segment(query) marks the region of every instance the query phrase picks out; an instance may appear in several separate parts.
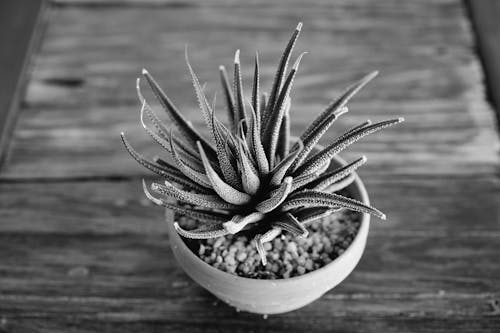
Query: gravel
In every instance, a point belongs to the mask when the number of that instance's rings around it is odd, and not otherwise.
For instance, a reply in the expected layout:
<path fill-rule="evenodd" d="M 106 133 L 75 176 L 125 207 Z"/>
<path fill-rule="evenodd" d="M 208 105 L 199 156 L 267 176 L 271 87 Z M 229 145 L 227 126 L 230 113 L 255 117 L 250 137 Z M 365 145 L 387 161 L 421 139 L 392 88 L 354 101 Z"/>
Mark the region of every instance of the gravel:
<path fill-rule="evenodd" d="M 185 240 L 192 250 L 203 260 L 214 267 L 226 272 L 243 277 L 265 279 L 275 279 L 288 278 L 302 275 L 322 267 L 334 260 L 348 248 L 358 231 L 361 219 L 361 214 L 347 210 L 341 210 L 327 217 L 314 221 L 308 226 L 309 234 L 306 238 L 297 238 L 285 232 L 280 236 L 264 245 L 267 252 L 267 265 L 263 265 L 252 240 L 243 235 L 232 235 L 211 239 L 195 241 L 191 240 Z M 188 229 L 196 226 L 196 221 L 181 216 L 178 220 L 180 225 Z"/>

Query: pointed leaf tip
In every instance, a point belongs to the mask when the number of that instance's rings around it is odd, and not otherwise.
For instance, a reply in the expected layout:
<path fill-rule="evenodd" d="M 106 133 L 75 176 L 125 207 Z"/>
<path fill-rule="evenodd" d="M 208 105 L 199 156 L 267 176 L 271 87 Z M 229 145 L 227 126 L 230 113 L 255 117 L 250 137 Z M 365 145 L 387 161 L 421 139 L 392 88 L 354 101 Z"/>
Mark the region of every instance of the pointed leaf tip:
<path fill-rule="evenodd" d="M 360 80 L 365 82 L 365 84 L 375 78 L 379 73 L 378 69 L 373 71 L 365 75 L 365 76 Z"/>
<path fill-rule="evenodd" d="M 159 199 L 154 197 L 149 190 L 147 185 L 145 179 L 142 179 L 143 191 L 148 199 L 150 200 L 157 205 L 161 205 L 163 204 L 163 200 Z"/>
<path fill-rule="evenodd" d="M 144 75 L 148 75 L 149 73 L 144 67 L 142 70 L 142 74 Z"/>
<path fill-rule="evenodd" d="M 238 49 L 235 53 L 234 62 L 235 64 L 239 64 L 240 62 L 240 50 Z"/>
<path fill-rule="evenodd" d="M 360 80 L 361 84 L 361 88 L 362 87 L 375 78 L 379 73 L 377 70 L 375 71 L 373 71 L 366 75 Z"/>
<path fill-rule="evenodd" d="M 296 28 L 297 31 L 301 31 L 303 24 L 302 22 L 299 22 Z"/>
<path fill-rule="evenodd" d="M 185 44 L 185 53 L 184 51 L 185 55 L 185 60 L 188 64 L 189 66 L 189 62 L 188 49 L 188 44 Z"/>
<path fill-rule="evenodd" d="M 298 57 L 295 62 L 293 66 L 292 67 L 293 70 L 297 70 L 301 61 L 302 57 L 309 52 L 302 52 Z"/>

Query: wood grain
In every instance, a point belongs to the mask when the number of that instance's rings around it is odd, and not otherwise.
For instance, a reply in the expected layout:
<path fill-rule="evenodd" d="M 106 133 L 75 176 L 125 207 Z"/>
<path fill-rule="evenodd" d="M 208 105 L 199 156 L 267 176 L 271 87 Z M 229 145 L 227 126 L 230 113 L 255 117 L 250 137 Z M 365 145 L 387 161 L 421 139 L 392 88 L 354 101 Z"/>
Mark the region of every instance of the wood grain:
<path fill-rule="evenodd" d="M 374 69 L 379 69 L 382 74 L 352 101 L 350 113 L 339 121 L 337 128 L 329 131 L 323 143 L 329 141 L 344 129 L 369 118 L 375 121 L 390 117 L 405 116 L 407 120 L 403 125 L 377 134 L 355 145 L 345 156 L 352 159 L 362 153 L 368 156 L 370 170 L 375 173 L 392 174 L 443 174 L 492 173 L 498 164 L 498 138 L 494 130 L 492 114 L 484 99 L 479 64 L 471 48 L 472 38 L 460 1 L 427 1 L 423 4 L 409 5 L 392 0 L 383 5 L 358 0 L 355 4 L 339 2 L 338 6 L 289 6 L 286 11 L 280 5 L 268 4 L 241 6 L 170 6 L 154 8 L 140 6 L 126 7 L 56 7 L 41 51 L 38 57 L 13 142 L 10 161 L 1 175 L 5 178 L 59 178 L 100 175 L 139 175 L 148 173 L 131 160 L 120 144 L 118 132 L 125 131 L 140 150 L 151 154 L 159 150 L 143 132 L 138 121 L 138 105 L 133 82 L 143 66 L 153 73 L 195 126 L 203 126 L 184 62 L 184 45 L 189 42 L 192 63 L 203 81 L 208 81 L 210 93 L 218 89 L 217 65 L 230 65 L 234 51 L 240 47 L 248 88 L 253 52 L 260 49 L 264 87 L 268 87 L 281 51 L 290 32 L 299 20 L 304 20 L 304 31 L 296 49 L 311 51 L 304 60 L 295 86 L 292 127 L 293 134 L 299 134 L 323 107 L 354 79 Z"/>
<path fill-rule="evenodd" d="M 222 304 L 210 311 L 216 300 L 190 280 L 176 265 L 164 230 L 161 207 L 147 209 L 138 180 L 113 182 L 5 183 L 0 185 L 0 312 L 14 328 L 35 325 L 44 327 L 57 318 L 58 326 L 76 324 L 81 331 L 99 330 L 109 325 L 113 330 L 146 329 L 151 325 L 166 329 L 195 328 L 202 323 L 208 327 L 220 318 L 231 319 L 225 323 L 219 323 L 219 329 L 229 329 L 238 323 L 243 331 L 251 330 L 251 315 L 239 314 Z M 341 328 L 354 318 L 384 318 L 382 328 L 396 330 L 429 316 L 456 325 L 466 318 L 472 322 L 489 313 L 488 301 L 499 297 L 500 267 L 497 263 L 497 241 L 500 236 L 498 208 L 500 189 L 496 180 L 459 178 L 446 180 L 434 179 L 409 180 L 390 177 L 374 180 L 367 183 L 379 207 L 384 209 L 390 217 L 386 223 L 374 221 L 364 257 L 354 273 L 340 286 L 317 302 L 298 313 L 274 317 L 258 324 L 260 329 L 285 330 L 284 320 L 299 330 L 307 328 Z M 490 324 L 476 323 L 470 328 L 478 331 L 498 325 L 495 317 L 488 318 L 494 320 Z M 437 323 L 427 322 L 421 331 L 440 327 Z M 357 325 L 366 326 L 368 322 L 356 320 Z M 404 196 L 405 200 L 394 201 L 394 197 Z M 314 315 L 314 323 L 304 320 Z M 484 195 L 470 200 L 477 192 Z M 424 213 L 421 207 L 430 207 Z"/>
<path fill-rule="evenodd" d="M 163 211 L 144 197 L 140 179 L 110 182 L 102 181 L 34 183 L 0 183 L 0 233 L 75 234 L 93 234 L 113 235 L 125 233 L 146 235 L 164 234 Z M 388 215 L 388 221 L 382 221 L 374 218 L 372 232 L 384 234 L 425 237 L 431 235 L 442 237 L 449 235 L 463 235 L 470 234 L 500 236 L 500 186 L 497 176 L 479 178 L 459 177 L 445 179 L 437 178 L 377 177 L 367 178 L 365 184 L 370 194 L 372 204 Z"/>
<path fill-rule="evenodd" d="M 308 312 L 303 315 L 277 316 L 271 316 L 266 320 L 246 314 L 238 314 L 230 312 L 224 312 L 226 316 L 212 317 L 202 321 L 204 325 L 200 325 L 200 320 L 185 319 L 171 320 L 166 319 L 154 321 L 146 320 L 139 321 L 105 320 L 100 320 L 93 317 L 86 319 L 75 318 L 71 316 L 38 318 L 17 318 L 6 321 L 5 326 L 9 332 L 114 332 L 126 333 L 145 332 L 201 332 L 214 333 L 221 332 L 225 322 L 233 328 L 232 332 L 302 332 L 306 331 L 343 332 L 423 332 L 434 333 L 464 331 L 484 333 L 489 332 L 495 332 L 500 326 L 498 318 L 481 316 L 456 317 L 452 316 L 431 318 L 416 316 L 393 315 L 389 316 L 374 316 L 366 315 L 360 318 L 358 315 L 341 317 L 318 317 L 312 312 Z M 220 311 L 220 307 L 215 307 L 216 311 Z M 314 323 L 309 319 L 314 318 Z"/>
<path fill-rule="evenodd" d="M 159 298 L 165 301 L 176 298 L 188 300 L 203 290 L 189 279 L 176 264 L 165 235 L 132 235 L 56 234 L 2 233 L 0 237 L 2 254 L 0 295 L 32 295 L 57 298 L 66 296 L 70 297 L 147 298 Z M 498 239 L 498 234 L 469 234 L 442 236 L 410 234 L 406 235 L 375 232 L 370 235 L 367 248 L 362 260 L 352 275 L 330 293 L 334 295 L 341 294 L 355 298 L 355 294 L 366 294 L 365 307 L 374 306 L 373 314 L 380 313 L 373 302 L 384 294 L 392 299 L 407 297 L 418 298 L 427 293 L 438 293 L 441 289 L 444 293 L 472 295 L 499 293 L 500 267 L 496 265 L 498 248 L 494 241 Z M 1 311 L 7 311 L 9 307 L 0 306 Z M 183 288 L 171 288 L 178 285 Z M 389 299 L 386 306 L 391 306 Z"/>

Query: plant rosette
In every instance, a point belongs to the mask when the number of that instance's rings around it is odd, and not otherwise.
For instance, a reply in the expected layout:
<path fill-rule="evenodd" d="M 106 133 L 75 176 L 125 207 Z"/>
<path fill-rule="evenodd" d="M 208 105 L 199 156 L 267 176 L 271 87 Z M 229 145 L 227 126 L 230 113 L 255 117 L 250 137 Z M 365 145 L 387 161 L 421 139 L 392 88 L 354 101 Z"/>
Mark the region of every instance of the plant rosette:
<path fill-rule="evenodd" d="M 355 267 L 363 252 L 368 232 L 370 214 L 384 220 L 386 215 L 370 205 L 366 191 L 355 171 L 367 161 L 364 156 L 348 163 L 343 162 L 337 155 L 348 147 L 368 135 L 401 122 L 403 117 L 373 123 L 368 120 L 352 128 L 324 147 L 318 146 L 318 142 L 338 118 L 348 112 L 346 104 L 357 92 L 376 76 L 378 72 L 372 72 L 350 86 L 328 105 L 293 143 L 290 138 L 291 90 L 301 60 L 305 53 L 300 54 L 288 72 L 287 68 L 292 52 L 303 26 L 299 22 L 282 55 L 269 94 L 260 92 L 260 67 L 257 53 L 255 58 L 251 100 L 246 101 L 243 92 L 243 85 L 239 50 L 235 52 L 233 81 L 230 85 L 224 66 L 219 67 L 228 122 L 221 122 L 216 115 L 216 100 L 210 103 L 202 86 L 189 61 L 186 47 L 186 60 L 202 115 L 212 139 L 205 139 L 182 114 L 148 71 L 143 70 L 143 75 L 169 120 L 164 122 L 146 100 L 141 91 L 140 79 L 137 80 L 137 93 L 141 103 L 140 120 L 143 127 L 153 140 L 168 152 L 168 157 L 158 156 L 151 161 L 135 150 L 122 133 L 122 140 L 128 152 L 140 164 L 163 178 L 163 182 L 143 183 L 144 194 L 156 204 L 167 208 L 168 231 L 173 251 L 180 265 L 197 282 L 218 297 L 241 310 L 266 314 L 285 312 L 298 308 L 313 301 L 342 281 Z M 181 237 L 192 240 L 227 239 L 246 235 L 251 237 L 251 251 L 257 253 L 263 267 L 268 267 L 268 254 L 275 260 L 276 253 L 266 253 L 280 237 L 301 239 L 308 236 L 310 224 L 345 209 L 359 213 L 361 217 L 359 229 L 343 253 L 337 252 L 333 260 L 317 267 L 297 270 L 299 276 L 291 276 L 289 270 L 274 279 L 252 278 L 227 273 L 208 264 L 189 249 Z M 174 212 L 199 223 L 195 228 L 187 228 L 174 219 Z M 248 261 L 255 257 L 246 255 Z M 277 271 L 271 264 L 270 270 Z"/>

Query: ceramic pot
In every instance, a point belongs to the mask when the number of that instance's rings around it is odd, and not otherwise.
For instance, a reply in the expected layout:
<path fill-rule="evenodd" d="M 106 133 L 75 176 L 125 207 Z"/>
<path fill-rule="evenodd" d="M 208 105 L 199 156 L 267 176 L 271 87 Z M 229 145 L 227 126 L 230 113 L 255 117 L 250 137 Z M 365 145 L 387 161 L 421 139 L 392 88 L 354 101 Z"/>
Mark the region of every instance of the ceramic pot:
<path fill-rule="evenodd" d="M 300 276 L 284 279 L 266 280 L 246 278 L 224 272 L 206 263 L 190 250 L 173 227 L 174 217 L 173 211 L 166 209 L 167 228 L 171 247 L 176 259 L 181 267 L 193 280 L 223 301 L 240 310 L 262 314 L 276 314 L 294 310 L 313 302 L 345 279 L 355 267 L 360 259 L 364 250 L 368 234 L 370 218 L 369 214 L 363 214 L 359 230 L 350 246 L 338 257 L 326 266 Z M 368 193 L 360 179 L 356 174 L 355 180 L 347 189 L 351 197 L 369 205 Z M 337 168 L 346 163 L 339 158 L 335 158 L 331 163 L 330 168 Z"/>

